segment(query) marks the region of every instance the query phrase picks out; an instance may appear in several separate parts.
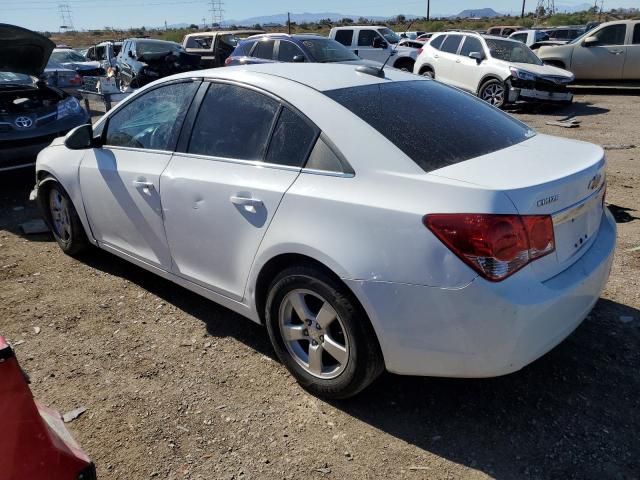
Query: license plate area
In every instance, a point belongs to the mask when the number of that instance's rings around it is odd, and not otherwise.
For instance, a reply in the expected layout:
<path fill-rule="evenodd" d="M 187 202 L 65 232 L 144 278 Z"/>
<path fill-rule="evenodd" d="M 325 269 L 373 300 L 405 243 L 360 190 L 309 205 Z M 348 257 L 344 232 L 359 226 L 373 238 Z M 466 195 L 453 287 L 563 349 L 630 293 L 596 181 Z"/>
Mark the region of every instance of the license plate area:
<path fill-rule="evenodd" d="M 587 246 L 591 244 L 599 229 L 603 211 L 603 202 L 604 188 L 600 188 L 600 190 L 580 204 L 569 208 L 553 215 L 554 230 L 556 245 L 557 259 L 560 264 L 572 260 L 572 258 L 580 254 Z"/>

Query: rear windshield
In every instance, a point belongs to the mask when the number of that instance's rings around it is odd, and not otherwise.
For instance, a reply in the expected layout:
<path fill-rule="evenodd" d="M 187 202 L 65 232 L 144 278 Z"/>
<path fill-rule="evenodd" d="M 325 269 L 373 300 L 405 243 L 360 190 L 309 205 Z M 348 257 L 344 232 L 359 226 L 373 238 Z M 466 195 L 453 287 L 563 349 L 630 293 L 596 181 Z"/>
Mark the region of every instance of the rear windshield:
<path fill-rule="evenodd" d="M 428 80 L 390 82 L 326 91 L 326 95 L 345 107 L 362 119 L 393 143 L 425 171 L 428 172 L 472 158 L 497 151 L 522 142 L 535 135 L 534 131 L 501 111 L 474 97 L 437 82 Z"/>

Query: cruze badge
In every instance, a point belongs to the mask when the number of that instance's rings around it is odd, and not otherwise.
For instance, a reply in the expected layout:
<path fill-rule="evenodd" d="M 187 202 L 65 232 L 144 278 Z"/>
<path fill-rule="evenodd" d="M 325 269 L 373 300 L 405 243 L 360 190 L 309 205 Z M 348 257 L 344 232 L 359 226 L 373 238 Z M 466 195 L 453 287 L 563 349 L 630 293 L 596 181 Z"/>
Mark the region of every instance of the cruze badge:
<path fill-rule="evenodd" d="M 594 190 L 599 187 L 600 184 L 602 179 L 602 174 L 598 173 L 591 179 L 588 185 L 588 189 L 590 190 Z"/>
<path fill-rule="evenodd" d="M 559 198 L 559 194 L 557 194 L 538 200 L 536 203 L 537 206 L 540 207 L 556 202 Z"/>
<path fill-rule="evenodd" d="M 21 116 L 16 118 L 14 122 L 17 127 L 20 128 L 29 128 L 33 125 L 33 121 L 29 118 L 24 116 Z"/>

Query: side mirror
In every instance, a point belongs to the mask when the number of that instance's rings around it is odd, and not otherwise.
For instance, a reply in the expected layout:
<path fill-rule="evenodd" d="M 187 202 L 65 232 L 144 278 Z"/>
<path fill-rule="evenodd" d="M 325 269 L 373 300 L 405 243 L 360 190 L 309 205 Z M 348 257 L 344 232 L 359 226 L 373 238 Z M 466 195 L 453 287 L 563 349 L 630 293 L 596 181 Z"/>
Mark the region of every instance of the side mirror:
<path fill-rule="evenodd" d="M 91 124 L 85 124 L 72 129 L 66 136 L 64 142 L 66 147 L 72 150 L 79 150 L 93 148 L 98 146 L 99 141 L 93 137 L 93 130 Z"/>
<path fill-rule="evenodd" d="M 377 48 L 386 49 L 388 45 L 387 42 L 386 42 L 379 37 L 375 37 L 372 44 L 373 48 Z"/>
<path fill-rule="evenodd" d="M 481 52 L 470 52 L 468 56 L 469 56 L 469 58 L 475 59 L 478 64 L 482 62 L 484 59 L 484 54 Z"/>
<path fill-rule="evenodd" d="M 599 41 L 597 37 L 593 36 L 589 36 L 583 41 L 583 45 L 586 47 L 591 47 L 595 46 L 599 44 Z"/>
<path fill-rule="evenodd" d="M 133 52 L 133 51 L 130 50 L 128 53 L 128 56 L 131 58 L 135 58 L 135 56 Z"/>
<path fill-rule="evenodd" d="M 357 49 L 355 49 L 354 52 L 355 55 L 359 55 L 359 50 Z"/>
<path fill-rule="evenodd" d="M 304 56 L 302 55 L 295 55 L 292 60 L 293 60 L 294 63 L 303 63 L 306 61 Z"/>

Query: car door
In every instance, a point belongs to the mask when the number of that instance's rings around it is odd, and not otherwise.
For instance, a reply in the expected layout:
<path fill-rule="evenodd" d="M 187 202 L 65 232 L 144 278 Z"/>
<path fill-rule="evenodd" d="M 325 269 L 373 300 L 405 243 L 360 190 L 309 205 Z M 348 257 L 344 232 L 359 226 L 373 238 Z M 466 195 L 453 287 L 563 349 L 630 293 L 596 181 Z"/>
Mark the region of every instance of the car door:
<path fill-rule="evenodd" d="M 82 159 L 79 175 L 84 205 L 94 237 L 103 246 L 126 254 L 167 271 L 171 269 L 171 259 L 164 230 L 162 209 L 160 176 L 168 164 L 175 146 L 184 117 L 200 82 L 188 80 L 159 86 L 132 99 L 109 116 L 102 134 L 104 146 L 87 151 Z"/>
<path fill-rule="evenodd" d="M 241 300 L 252 263 L 261 241 L 286 191 L 295 181 L 317 135 L 316 129 L 291 108 L 282 106 L 278 100 L 262 92 L 239 85 L 224 83 L 211 83 L 204 97 L 191 131 L 184 131 L 180 141 L 182 153 L 176 152 L 161 179 L 165 227 L 175 274 L 236 300 Z"/>
<path fill-rule="evenodd" d="M 271 39 L 262 39 L 264 40 L 257 41 L 253 47 L 249 56 L 249 57 L 245 63 L 270 63 L 274 62 L 275 41 Z"/>
<path fill-rule="evenodd" d="M 357 44 L 357 53 L 361 58 L 384 63 L 389 56 L 390 50 L 388 43 L 375 29 L 361 29 L 358 31 Z M 374 46 L 374 42 L 381 46 Z"/>
<path fill-rule="evenodd" d="M 596 45 L 587 46 L 583 40 L 575 45 L 571 65 L 571 70 L 575 75 L 577 79 L 598 80 L 622 80 L 626 49 L 625 43 L 626 31 L 626 24 L 614 24 L 605 26 L 592 32 L 587 38 L 595 37 L 599 40 Z"/>
<path fill-rule="evenodd" d="M 635 25 L 630 25 L 630 29 L 633 27 L 632 31 L 627 34 L 631 36 L 631 41 L 627 43 L 625 61 L 623 71 L 623 80 L 640 80 L 640 23 L 636 23 Z"/>
<path fill-rule="evenodd" d="M 135 46 L 135 42 L 131 41 L 127 41 L 121 53 L 121 60 L 118 66 L 119 71 L 119 75 L 124 78 L 126 82 L 131 82 L 134 76 L 133 65 L 135 53 L 136 51 Z"/>
<path fill-rule="evenodd" d="M 486 53 L 481 41 L 477 38 L 472 36 L 464 36 L 463 42 L 456 59 L 451 68 L 450 79 L 450 83 L 455 86 L 475 94 L 477 92 L 480 81 L 486 70 L 484 64 L 486 60 L 479 62 L 475 59 L 468 56 L 473 52 L 481 53 L 486 57 Z"/>
<path fill-rule="evenodd" d="M 440 51 L 433 55 L 436 60 L 434 65 L 435 71 L 435 78 L 446 83 L 451 83 L 455 82 L 452 78 L 453 70 L 454 65 L 458 59 L 457 53 L 462 39 L 462 35 L 448 34 L 440 48 Z"/>

